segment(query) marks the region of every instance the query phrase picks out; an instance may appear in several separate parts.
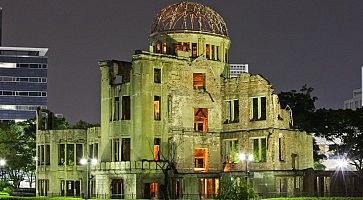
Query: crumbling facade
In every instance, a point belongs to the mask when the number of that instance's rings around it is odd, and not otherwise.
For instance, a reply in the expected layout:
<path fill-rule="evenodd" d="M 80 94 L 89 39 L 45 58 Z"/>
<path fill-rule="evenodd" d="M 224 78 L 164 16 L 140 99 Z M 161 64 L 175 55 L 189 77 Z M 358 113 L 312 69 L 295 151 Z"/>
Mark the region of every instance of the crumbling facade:
<path fill-rule="evenodd" d="M 37 195 L 45 195 L 53 193 L 72 196 L 87 193 L 87 178 L 86 167 L 77 164 L 80 158 L 97 158 L 98 162 L 95 166 L 90 166 L 90 192 L 99 197 L 110 198 L 148 198 L 168 196 L 175 198 L 210 198 L 219 193 L 219 177 L 226 172 L 240 176 L 247 177 L 257 192 L 302 192 L 303 179 L 301 170 L 313 167 L 312 144 L 312 137 L 306 133 L 290 129 L 292 122 L 290 110 L 281 109 L 278 98 L 273 92 L 271 84 L 261 76 L 243 73 L 236 78 L 229 78 L 228 52 L 230 45 L 226 24 L 220 15 L 208 7 L 197 3 L 183 2 L 167 7 L 159 12 L 153 22 L 148 51 L 136 51 L 132 58 L 132 62 L 109 60 L 99 62 L 101 77 L 101 123 L 99 128 L 92 128 L 86 131 L 37 130 L 37 155 L 39 159 Z M 51 161 L 42 163 L 43 157 Z M 71 191 L 63 190 L 63 186 Z M 66 158 L 62 163 L 60 158 Z"/>

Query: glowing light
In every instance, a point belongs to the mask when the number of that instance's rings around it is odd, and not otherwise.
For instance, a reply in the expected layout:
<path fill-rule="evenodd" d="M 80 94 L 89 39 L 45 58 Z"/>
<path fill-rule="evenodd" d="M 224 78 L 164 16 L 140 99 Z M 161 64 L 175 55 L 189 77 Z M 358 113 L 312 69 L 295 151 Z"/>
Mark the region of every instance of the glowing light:
<path fill-rule="evenodd" d="M 249 162 L 253 161 L 253 156 L 254 155 L 250 154 L 248 156 L 248 161 L 251 161 Z"/>
<path fill-rule="evenodd" d="M 337 165 L 338 163 L 338 167 L 341 169 L 346 168 L 348 166 L 348 162 L 344 159 L 339 159 Z"/>
<path fill-rule="evenodd" d="M 6 164 L 6 160 L 2 159 L 0 159 L 0 166 L 5 166 Z"/>
<path fill-rule="evenodd" d="M 82 165 L 86 165 L 87 163 L 87 159 L 83 158 L 80 160 L 80 164 Z"/>
<path fill-rule="evenodd" d="M 96 165 L 98 161 L 97 159 L 91 159 L 91 163 L 92 165 Z"/>
<path fill-rule="evenodd" d="M 244 153 L 240 153 L 242 154 L 239 154 L 239 160 L 243 161 L 246 160 L 246 155 Z"/>

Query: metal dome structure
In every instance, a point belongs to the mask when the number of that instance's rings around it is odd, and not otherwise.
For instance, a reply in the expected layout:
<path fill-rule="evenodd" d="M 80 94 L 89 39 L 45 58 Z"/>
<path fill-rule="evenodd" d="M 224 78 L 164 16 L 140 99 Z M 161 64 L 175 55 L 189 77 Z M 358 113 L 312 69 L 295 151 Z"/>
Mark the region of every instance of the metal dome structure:
<path fill-rule="evenodd" d="M 151 29 L 151 35 L 161 32 L 178 31 L 188 30 L 189 31 L 197 31 L 210 33 L 224 36 L 228 37 L 228 32 L 226 24 L 222 17 L 215 11 L 209 7 L 198 3 L 192 2 L 182 2 L 180 3 L 174 4 L 167 7 L 158 12 L 154 19 Z"/>

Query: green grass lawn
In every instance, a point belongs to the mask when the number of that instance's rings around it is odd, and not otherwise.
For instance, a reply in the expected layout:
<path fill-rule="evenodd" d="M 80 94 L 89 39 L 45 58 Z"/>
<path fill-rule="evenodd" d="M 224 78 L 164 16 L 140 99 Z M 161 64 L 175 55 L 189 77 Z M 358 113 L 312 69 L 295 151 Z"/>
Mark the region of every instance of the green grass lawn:
<path fill-rule="evenodd" d="M 290 198 L 288 197 L 284 198 L 268 198 L 268 200 L 363 200 L 363 197 L 292 197 Z"/>
<path fill-rule="evenodd" d="M 0 199 L 3 200 L 81 200 L 81 198 L 65 197 L 51 197 L 53 198 L 47 197 L 19 197 L 7 195 L 8 196 L 4 195 L 1 195 L 0 193 Z"/>

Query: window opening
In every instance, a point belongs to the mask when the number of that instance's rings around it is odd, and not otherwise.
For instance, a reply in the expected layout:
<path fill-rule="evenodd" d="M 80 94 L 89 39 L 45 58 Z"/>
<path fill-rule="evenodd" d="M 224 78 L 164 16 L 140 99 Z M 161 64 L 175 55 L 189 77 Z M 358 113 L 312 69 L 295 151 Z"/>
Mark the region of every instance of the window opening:
<path fill-rule="evenodd" d="M 266 138 L 264 137 L 262 138 L 257 138 L 253 139 L 253 161 L 256 162 L 266 162 Z"/>
<path fill-rule="evenodd" d="M 198 56 L 197 49 L 197 43 L 192 43 L 192 57 L 195 58 Z"/>
<path fill-rule="evenodd" d="M 65 144 L 59 144 L 58 147 L 58 165 L 64 165 L 65 159 Z"/>
<path fill-rule="evenodd" d="M 161 83 L 161 69 L 157 68 L 154 68 L 154 83 Z"/>
<path fill-rule="evenodd" d="M 206 51 L 205 49 L 206 55 L 206 59 L 210 59 L 210 45 L 208 44 L 206 44 Z"/>
<path fill-rule="evenodd" d="M 194 151 L 194 170 L 196 171 L 207 172 L 208 168 L 208 152 L 206 148 L 195 148 Z"/>
<path fill-rule="evenodd" d="M 266 97 L 253 97 L 252 100 L 252 109 L 251 113 L 252 117 L 251 119 L 252 121 L 257 120 L 266 120 Z"/>
<path fill-rule="evenodd" d="M 151 183 L 145 183 L 144 186 L 144 198 L 146 199 L 157 198 L 159 195 L 159 184 L 157 182 L 153 182 Z"/>
<path fill-rule="evenodd" d="M 160 140 L 162 139 L 158 138 L 154 138 L 154 142 L 153 153 L 153 157 L 155 161 L 159 161 L 160 159 Z"/>
<path fill-rule="evenodd" d="M 46 144 L 48 145 L 45 145 L 45 165 L 50 165 L 50 145 Z"/>
<path fill-rule="evenodd" d="M 194 130 L 197 131 L 207 132 L 208 116 L 208 109 L 206 108 L 194 108 Z"/>
<path fill-rule="evenodd" d="M 162 51 L 162 46 L 161 42 L 157 42 L 155 46 L 156 47 L 154 51 L 156 53 L 161 53 Z"/>
<path fill-rule="evenodd" d="M 202 197 L 206 199 L 211 199 L 215 198 L 218 194 L 219 188 L 219 179 L 217 178 L 203 178 L 199 180 L 199 192 L 201 196 Z"/>
<path fill-rule="evenodd" d="M 38 182 L 37 186 L 38 188 L 38 195 L 41 196 L 47 196 L 48 193 L 47 193 L 49 189 L 49 180 L 47 179 L 39 179 Z"/>
<path fill-rule="evenodd" d="M 94 145 L 92 144 L 89 145 L 88 157 L 91 158 L 93 157 L 93 151 Z"/>
<path fill-rule="evenodd" d="M 74 144 L 67 144 L 66 147 L 66 159 L 67 157 L 66 164 L 69 165 L 74 165 Z"/>
<path fill-rule="evenodd" d="M 211 59 L 214 60 L 215 60 L 215 45 L 211 45 Z"/>
<path fill-rule="evenodd" d="M 119 139 L 115 139 L 113 140 L 113 144 L 114 152 L 113 150 L 114 154 L 114 161 L 116 162 L 120 161 L 120 143 Z"/>
<path fill-rule="evenodd" d="M 224 123 L 235 123 L 239 122 L 239 100 L 237 99 L 235 100 L 229 100 L 225 101 L 226 107 L 225 112 L 226 110 L 226 119 Z"/>
<path fill-rule="evenodd" d="M 130 161 L 130 138 L 122 138 L 122 148 L 121 161 Z"/>
<path fill-rule="evenodd" d="M 112 179 L 111 184 L 112 186 L 111 191 L 112 189 L 111 194 L 111 199 L 124 199 L 124 184 L 123 179 Z"/>
<path fill-rule="evenodd" d="M 193 88 L 196 89 L 201 90 L 205 90 L 205 74 L 203 73 L 193 73 Z"/>
<path fill-rule="evenodd" d="M 113 117 L 114 121 L 118 121 L 119 119 L 119 97 L 114 97 L 114 119 Z"/>
<path fill-rule="evenodd" d="M 131 107 L 130 100 L 130 96 L 122 96 L 122 119 L 125 120 L 130 120 L 131 112 L 130 113 Z"/>
<path fill-rule="evenodd" d="M 160 116 L 161 107 L 160 109 L 161 105 L 161 100 L 160 96 L 154 96 L 154 120 L 161 120 L 161 114 Z"/>
<path fill-rule="evenodd" d="M 167 54 L 167 45 L 168 44 L 164 43 L 162 45 L 162 52 L 163 54 Z"/>
<path fill-rule="evenodd" d="M 80 162 L 83 157 L 83 145 L 81 144 L 76 144 L 76 164 L 79 165 L 80 165 Z"/>
<path fill-rule="evenodd" d="M 93 158 L 98 159 L 98 143 L 95 143 L 94 146 L 94 151 Z"/>
<path fill-rule="evenodd" d="M 224 140 L 224 155 L 225 163 L 238 163 L 239 161 L 239 144 L 237 139 L 234 139 L 230 140 Z"/>

